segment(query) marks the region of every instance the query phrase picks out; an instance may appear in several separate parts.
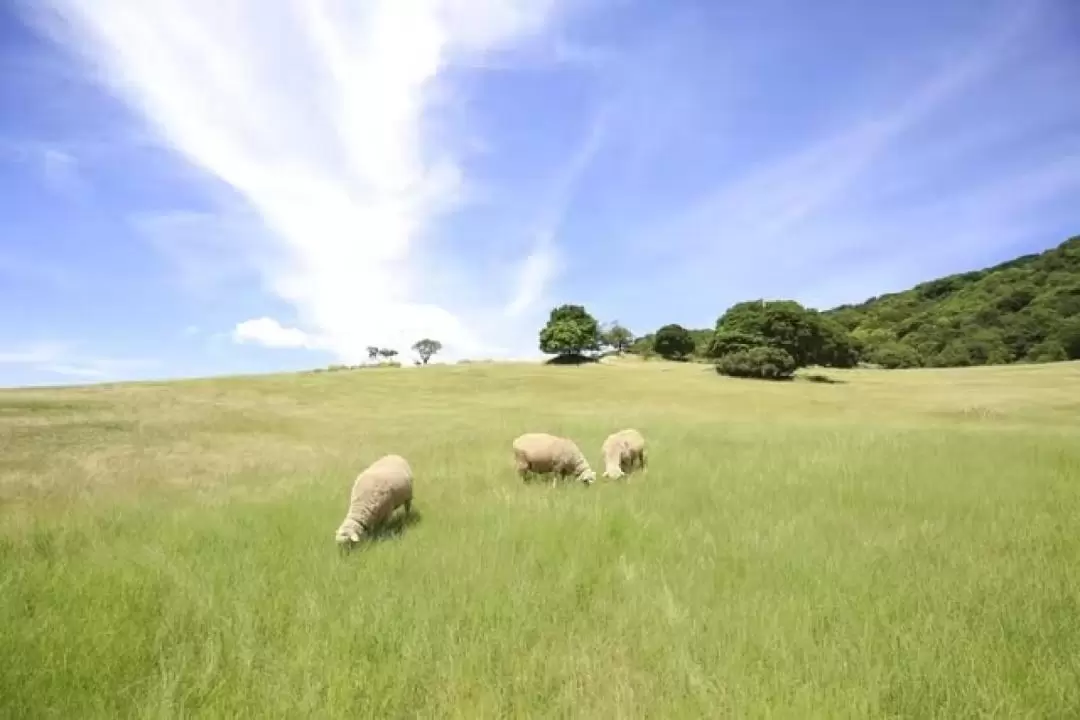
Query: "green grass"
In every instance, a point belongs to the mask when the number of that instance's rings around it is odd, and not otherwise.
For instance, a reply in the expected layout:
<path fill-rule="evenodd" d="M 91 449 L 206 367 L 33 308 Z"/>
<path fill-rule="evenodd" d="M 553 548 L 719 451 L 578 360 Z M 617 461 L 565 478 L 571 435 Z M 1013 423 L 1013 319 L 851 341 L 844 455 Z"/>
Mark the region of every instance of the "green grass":
<path fill-rule="evenodd" d="M 1080 364 L 886 372 L 828 371 L 838 383 L 771 383 L 723 378 L 699 364 L 629 363 L 567 368 L 492 364 L 0 392 L 0 717 L 519 717 L 1059 718 L 1080 716 Z M 599 447 L 607 433 L 629 425 L 641 429 L 650 444 L 650 470 L 623 483 L 521 485 L 514 473 L 510 443 L 520 431 L 546 430 L 575 437 L 600 473 Z M 388 451 L 406 455 L 415 470 L 416 518 L 357 552 L 341 557 L 332 543 L 356 472 Z"/>

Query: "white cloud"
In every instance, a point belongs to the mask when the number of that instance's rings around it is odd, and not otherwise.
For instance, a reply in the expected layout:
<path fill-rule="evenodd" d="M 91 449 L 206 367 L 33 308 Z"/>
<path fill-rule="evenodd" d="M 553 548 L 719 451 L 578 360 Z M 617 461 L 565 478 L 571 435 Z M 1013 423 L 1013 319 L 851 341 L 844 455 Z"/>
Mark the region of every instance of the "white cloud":
<path fill-rule="evenodd" d="M 273 348 L 301 348 L 314 349 L 319 347 L 319 342 L 300 329 L 283 327 L 278 321 L 268 317 L 263 317 L 242 322 L 235 327 L 233 333 L 233 340 L 239 343 L 251 342 Z"/>
<path fill-rule="evenodd" d="M 475 321 L 424 299 L 428 284 L 417 260 L 428 249 L 420 246 L 435 217 L 459 203 L 464 189 L 463 172 L 450 147 L 434 147 L 427 114 L 447 68 L 508 47 L 543 30 L 556 13 L 555 0 L 366 0 L 357 3 L 190 0 L 48 0 L 43 24 L 90 59 L 108 85 L 146 118 L 163 140 L 191 162 L 224 182 L 257 213 L 275 241 L 246 259 L 260 271 L 269 290 L 295 307 L 301 324 L 310 327 L 341 361 L 361 361 L 368 345 L 406 347 L 419 336 L 439 337 L 450 357 L 481 353 L 492 349 L 474 333 Z"/>

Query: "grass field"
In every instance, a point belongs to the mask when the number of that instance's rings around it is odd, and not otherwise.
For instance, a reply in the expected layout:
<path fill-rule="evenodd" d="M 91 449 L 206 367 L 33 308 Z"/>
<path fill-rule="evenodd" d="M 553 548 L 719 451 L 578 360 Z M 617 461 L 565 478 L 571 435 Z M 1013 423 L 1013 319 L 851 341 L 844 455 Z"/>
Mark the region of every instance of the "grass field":
<path fill-rule="evenodd" d="M 595 366 L 469 365 L 0 392 L 0 717 L 19 717 L 515 717 L 1064 718 L 1080 714 L 1080 363 L 930 371 L 829 371 L 837 383 L 769 383 L 721 378 L 704 365 L 644 363 Z M 638 427 L 650 442 L 650 470 L 623 483 L 522 485 L 513 471 L 509 442 L 523 430 L 546 430 L 575 437 L 600 473 L 599 446 L 608 431 Z M 354 475 L 387 451 L 405 454 L 416 473 L 415 517 L 359 551 L 341 557 L 333 542 Z"/>

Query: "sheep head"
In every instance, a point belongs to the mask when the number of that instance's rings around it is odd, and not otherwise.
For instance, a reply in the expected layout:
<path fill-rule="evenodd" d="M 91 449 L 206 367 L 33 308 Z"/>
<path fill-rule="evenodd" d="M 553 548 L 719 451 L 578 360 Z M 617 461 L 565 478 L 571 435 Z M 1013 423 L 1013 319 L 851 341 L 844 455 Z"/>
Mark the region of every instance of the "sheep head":
<path fill-rule="evenodd" d="M 360 537 L 364 530 L 363 526 L 352 518 L 348 519 L 340 526 L 335 535 L 335 540 L 339 546 L 343 546 L 360 541 Z"/>

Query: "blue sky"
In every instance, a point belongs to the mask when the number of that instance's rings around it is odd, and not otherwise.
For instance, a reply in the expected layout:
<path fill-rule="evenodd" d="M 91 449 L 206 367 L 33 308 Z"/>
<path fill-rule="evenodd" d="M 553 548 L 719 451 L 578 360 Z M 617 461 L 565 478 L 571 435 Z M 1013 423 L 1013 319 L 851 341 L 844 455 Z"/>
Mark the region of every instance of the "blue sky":
<path fill-rule="evenodd" d="M 250 0 L 20 0 L 0 5 L 0 307 L 0 385 L 47 384 L 281 370 L 363 360 L 368 344 L 407 349 L 423 335 L 442 340 L 445 359 L 537 356 L 537 332 L 555 303 L 581 302 L 602 321 L 618 320 L 642 334 L 670 321 L 703 328 L 739 299 L 784 297 L 825 308 L 1050 247 L 1080 232 L 1080 7 L 1074 0 L 882 0 L 743 0 L 369 0 L 363 3 Z"/>

